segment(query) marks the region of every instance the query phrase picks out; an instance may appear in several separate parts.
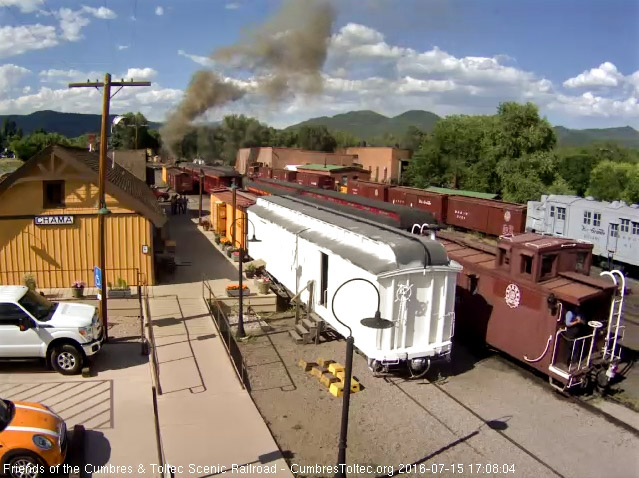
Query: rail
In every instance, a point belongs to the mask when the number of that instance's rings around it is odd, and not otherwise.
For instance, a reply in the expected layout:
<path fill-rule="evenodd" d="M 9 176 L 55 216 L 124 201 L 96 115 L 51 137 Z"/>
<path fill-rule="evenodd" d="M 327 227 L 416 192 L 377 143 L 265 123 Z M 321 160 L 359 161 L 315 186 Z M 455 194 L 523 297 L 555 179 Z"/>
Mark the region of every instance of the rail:
<path fill-rule="evenodd" d="M 143 297 L 143 303 L 144 307 L 143 312 L 145 327 L 148 332 L 148 338 L 150 347 L 152 375 L 154 382 L 154 388 L 157 392 L 158 395 L 162 395 L 162 390 L 160 381 L 159 362 L 157 354 L 157 348 L 154 335 L 153 326 L 151 320 L 150 308 L 148 298 L 148 289 L 145 283 L 144 288 Z"/>
<path fill-rule="evenodd" d="M 227 354 L 233 365 L 242 388 L 250 392 L 250 386 L 247 368 L 238 345 L 233 334 L 230 324 L 217 298 L 213 292 L 208 282 L 202 280 L 202 295 L 206 303 L 227 352 Z"/>

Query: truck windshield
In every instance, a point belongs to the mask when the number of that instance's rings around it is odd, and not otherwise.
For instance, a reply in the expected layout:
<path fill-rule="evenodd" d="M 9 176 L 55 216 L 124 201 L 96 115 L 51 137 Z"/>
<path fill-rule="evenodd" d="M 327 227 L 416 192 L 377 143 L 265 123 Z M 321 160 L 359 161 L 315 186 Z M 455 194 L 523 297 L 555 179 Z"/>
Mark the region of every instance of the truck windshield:
<path fill-rule="evenodd" d="M 57 303 L 52 303 L 42 296 L 33 292 L 30 290 L 17 302 L 34 317 L 39 321 L 49 321 L 57 307 Z"/>
<path fill-rule="evenodd" d="M 12 402 L 0 399 L 0 432 L 6 428 L 11 421 L 12 417 L 13 410 L 13 406 Z"/>

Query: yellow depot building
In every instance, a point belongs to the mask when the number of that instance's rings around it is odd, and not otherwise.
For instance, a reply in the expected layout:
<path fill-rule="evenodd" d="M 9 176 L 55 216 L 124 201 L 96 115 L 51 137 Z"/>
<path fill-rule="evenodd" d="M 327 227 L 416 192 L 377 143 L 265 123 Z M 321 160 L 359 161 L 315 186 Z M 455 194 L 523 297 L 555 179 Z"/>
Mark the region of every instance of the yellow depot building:
<path fill-rule="evenodd" d="M 26 275 L 33 275 L 39 288 L 68 288 L 76 281 L 83 281 L 89 287 L 93 287 L 93 267 L 99 265 L 98 230 L 98 199 L 99 159 L 98 154 L 81 149 L 52 145 L 38 153 L 0 183 L 0 284 L 22 284 Z M 105 218 L 106 242 L 106 281 L 115 285 L 120 278 L 132 286 L 139 282 L 154 285 L 154 242 L 159 242 L 160 230 L 167 219 L 146 183 L 112 161 L 107 161 L 106 204 L 110 212 Z"/>

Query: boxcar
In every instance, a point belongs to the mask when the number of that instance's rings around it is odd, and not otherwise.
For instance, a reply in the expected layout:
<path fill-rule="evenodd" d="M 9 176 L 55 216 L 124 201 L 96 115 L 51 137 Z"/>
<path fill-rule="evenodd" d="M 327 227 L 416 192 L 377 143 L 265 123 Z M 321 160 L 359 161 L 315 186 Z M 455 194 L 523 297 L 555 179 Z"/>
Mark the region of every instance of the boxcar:
<path fill-rule="evenodd" d="M 279 180 L 290 182 L 297 182 L 297 171 L 288 170 L 284 169 L 273 169 L 271 178 Z"/>
<path fill-rule="evenodd" d="M 349 179 L 347 193 L 349 194 L 361 196 L 386 202 L 389 200 L 389 191 L 392 187 L 387 184 L 351 179 Z"/>
<path fill-rule="evenodd" d="M 425 210 L 431 212 L 439 222 L 446 222 L 446 217 L 448 201 L 448 195 L 411 187 L 392 187 L 388 193 L 388 199 L 391 203 Z"/>
<path fill-rule="evenodd" d="M 189 194 L 193 192 L 193 182 L 190 174 L 177 168 L 167 169 L 167 183 L 170 187 L 172 189 L 179 194 Z"/>
<path fill-rule="evenodd" d="M 322 189 L 335 190 L 335 180 L 333 177 L 324 175 L 306 172 L 297 172 L 296 179 L 298 184 L 312 187 Z"/>
<path fill-rule="evenodd" d="M 446 224 L 495 236 L 516 234 L 524 232 L 526 224 L 526 206 L 524 205 L 493 200 L 489 200 L 460 196 L 448 196 L 445 220 Z"/>

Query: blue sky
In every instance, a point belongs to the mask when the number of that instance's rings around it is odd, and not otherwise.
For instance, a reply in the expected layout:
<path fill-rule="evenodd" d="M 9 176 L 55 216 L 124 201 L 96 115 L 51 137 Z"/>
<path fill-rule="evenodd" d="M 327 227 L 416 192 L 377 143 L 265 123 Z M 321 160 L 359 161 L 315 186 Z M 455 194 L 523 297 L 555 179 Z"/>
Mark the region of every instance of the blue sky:
<path fill-rule="evenodd" d="M 337 12 L 328 43 L 328 58 L 322 69 L 325 91 L 311 98 L 292 89 L 285 99 L 274 104 L 250 89 L 254 78 L 205 60 L 216 49 L 237 42 L 243 31 L 249 31 L 281 8 L 279 0 L 84 0 L 0 0 L 0 114 L 24 114 L 43 109 L 77 112 L 100 112 L 99 92 L 86 89 L 68 90 L 66 82 L 102 78 L 105 72 L 152 81 L 152 88 L 126 88 L 113 99 L 113 112 L 140 110 L 151 119 L 161 121 L 178 105 L 193 73 L 202 68 L 213 69 L 249 92 L 242 100 L 209 110 L 204 119 L 215 120 L 228 113 L 248 113 L 278 128 L 315 116 L 332 115 L 355 109 L 371 109 L 390 116 L 412 109 L 424 109 L 440 114 L 492 114 L 501 100 L 534 101 L 550 122 L 576 128 L 630 125 L 639 129 L 639 1 L 627 0 L 334 0 Z"/>

